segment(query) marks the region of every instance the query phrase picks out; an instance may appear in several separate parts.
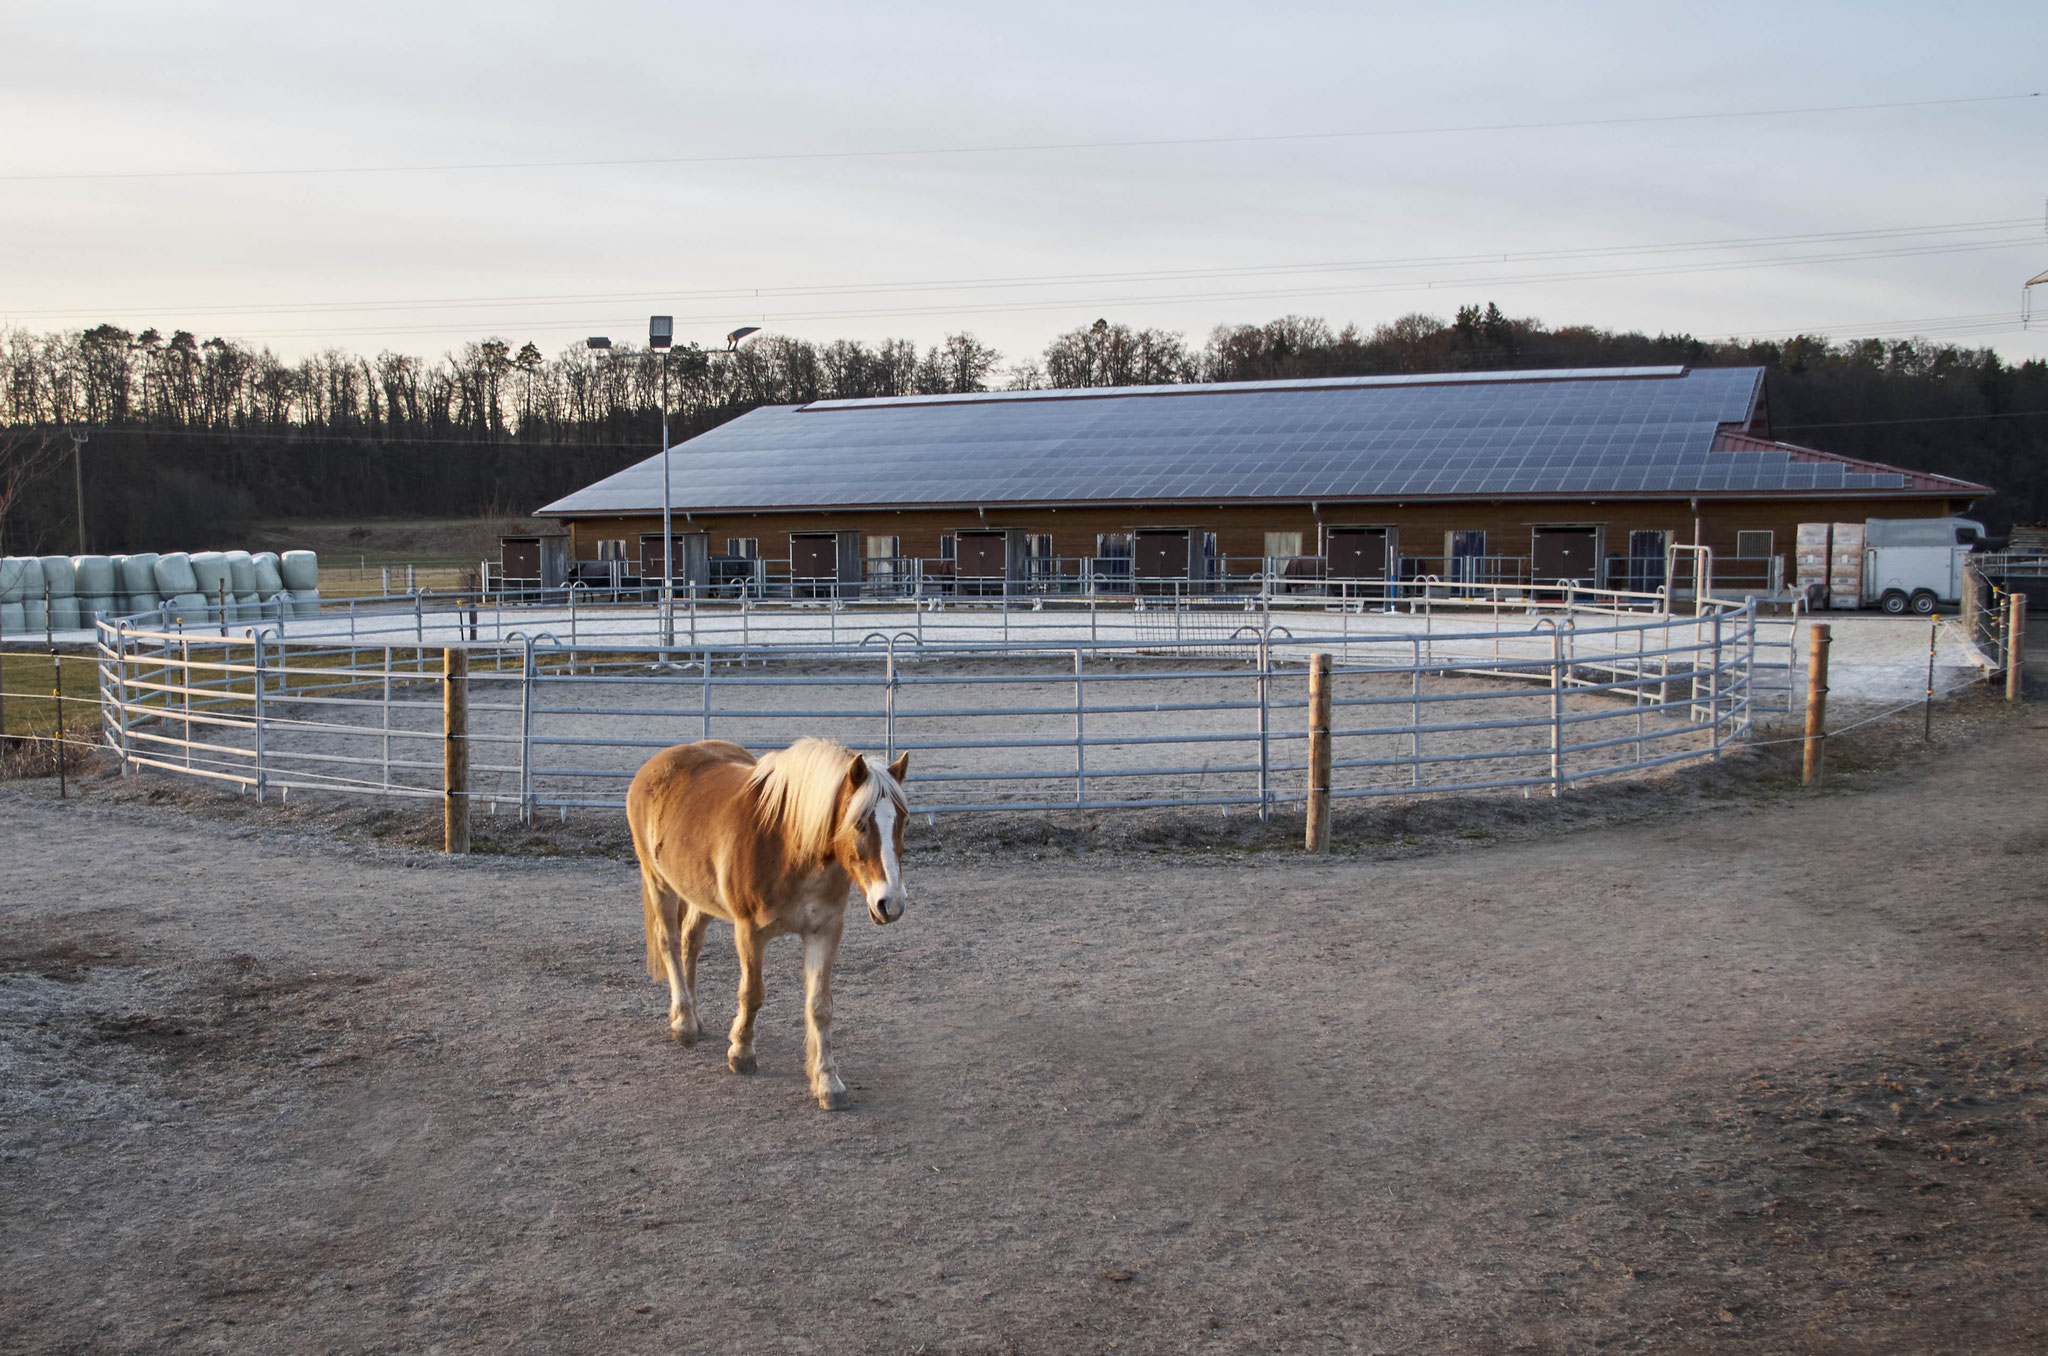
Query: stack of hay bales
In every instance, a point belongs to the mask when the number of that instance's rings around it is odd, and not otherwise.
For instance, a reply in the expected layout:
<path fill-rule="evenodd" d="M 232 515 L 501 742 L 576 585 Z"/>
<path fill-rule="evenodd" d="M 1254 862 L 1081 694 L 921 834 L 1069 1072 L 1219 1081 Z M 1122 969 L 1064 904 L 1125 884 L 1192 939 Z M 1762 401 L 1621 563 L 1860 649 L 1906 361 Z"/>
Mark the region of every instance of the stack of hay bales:
<path fill-rule="evenodd" d="M 263 552 L 252 556 L 252 568 L 256 584 L 256 593 L 259 600 L 259 615 L 265 620 L 277 620 L 291 606 L 283 586 L 279 555 L 273 552 Z"/>
<path fill-rule="evenodd" d="M 40 608 L 42 587 L 39 563 L 31 557 L 0 557 L 0 634 L 20 634 L 29 630 L 26 614 L 26 603 L 32 593 Z"/>
<path fill-rule="evenodd" d="M 293 616 L 317 616 L 319 612 L 318 563 L 316 552 L 304 550 L 284 552 L 279 561 L 283 585 L 291 594 Z"/>
<path fill-rule="evenodd" d="M 154 553 L 141 553 L 115 557 L 121 588 L 123 610 L 126 615 L 135 616 L 156 610 L 160 603 L 154 570 L 158 556 Z"/>
<path fill-rule="evenodd" d="M 70 557 L 58 555 L 39 557 L 44 591 L 47 596 L 47 624 L 51 631 L 77 630 L 81 626 L 76 586 L 76 573 Z"/>
<path fill-rule="evenodd" d="M 141 616 L 163 609 L 167 620 L 188 626 L 318 615 L 318 555 L 310 551 L 248 553 L 240 550 L 224 552 L 24 557 L 0 557 L 0 635 L 83 630 L 102 620 Z"/>
<path fill-rule="evenodd" d="M 156 584 L 156 591 L 173 617 L 180 617 L 195 625 L 205 620 L 207 600 L 199 591 L 199 583 L 189 555 L 181 551 L 159 556 L 153 563 L 152 569 Z"/>
<path fill-rule="evenodd" d="M 76 584 L 80 625 L 93 627 L 103 618 L 110 619 L 122 614 L 118 571 L 112 557 L 97 555 L 79 555 L 71 558 Z"/>

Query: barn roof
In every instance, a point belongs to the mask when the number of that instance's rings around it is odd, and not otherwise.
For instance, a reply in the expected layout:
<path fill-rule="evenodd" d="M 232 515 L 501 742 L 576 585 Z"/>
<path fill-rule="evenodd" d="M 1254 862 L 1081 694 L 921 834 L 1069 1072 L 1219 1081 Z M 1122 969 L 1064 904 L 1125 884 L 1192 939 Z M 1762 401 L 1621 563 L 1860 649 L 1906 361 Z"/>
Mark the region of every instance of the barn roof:
<path fill-rule="evenodd" d="M 759 409 L 668 450 L 672 503 L 678 510 L 714 511 L 822 508 L 1524 497 L 1909 494 L 1982 495 L 1986 488 L 1775 443 L 1761 429 L 1762 368 L 1638 367 L 1007 392 L 817 402 Z M 656 512 L 661 506 L 661 459 L 657 455 L 538 510 L 555 517 Z"/>

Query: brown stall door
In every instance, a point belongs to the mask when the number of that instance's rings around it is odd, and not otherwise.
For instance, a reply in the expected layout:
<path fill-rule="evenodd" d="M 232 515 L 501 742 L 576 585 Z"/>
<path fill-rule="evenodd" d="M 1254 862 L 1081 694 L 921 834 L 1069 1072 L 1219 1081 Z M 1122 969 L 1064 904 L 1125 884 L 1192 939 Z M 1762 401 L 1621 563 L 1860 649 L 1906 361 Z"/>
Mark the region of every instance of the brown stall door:
<path fill-rule="evenodd" d="M 1328 576 L 1337 579 L 1388 579 L 1387 534 L 1384 528 L 1331 528 L 1327 534 Z"/>
<path fill-rule="evenodd" d="M 793 577 L 801 579 L 834 579 L 838 578 L 837 539 L 836 534 L 791 534 L 791 572 Z"/>
<path fill-rule="evenodd" d="M 956 575 L 966 578 L 1002 579 L 1007 576 L 1007 534 L 1003 532 L 961 531 L 956 536 Z"/>
<path fill-rule="evenodd" d="M 1141 578 L 1180 579 L 1188 576 L 1190 535 L 1187 529 L 1173 530 L 1140 530 L 1135 533 L 1134 550 L 1134 573 Z"/>
<path fill-rule="evenodd" d="M 1539 528 L 1534 531 L 1532 557 L 1533 577 L 1539 581 L 1580 580 L 1590 584 L 1598 584 L 1597 533 L 1594 528 Z"/>
<path fill-rule="evenodd" d="M 538 541 L 507 541 L 502 544 L 502 562 L 503 576 L 512 579 L 539 580 L 541 576 L 541 548 Z"/>

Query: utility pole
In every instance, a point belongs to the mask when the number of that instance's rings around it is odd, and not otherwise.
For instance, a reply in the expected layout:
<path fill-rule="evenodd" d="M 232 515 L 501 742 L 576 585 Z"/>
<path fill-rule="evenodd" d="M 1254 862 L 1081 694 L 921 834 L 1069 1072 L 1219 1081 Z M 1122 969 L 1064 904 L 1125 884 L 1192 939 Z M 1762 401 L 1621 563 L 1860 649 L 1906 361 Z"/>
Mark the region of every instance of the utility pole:
<path fill-rule="evenodd" d="M 86 528 L 82 481 L 82 447 L 89 439 L 89 432 L 82 428 L 73 428 L 68 431 L 74 446 L 74 480 L 77 526 L 77 552 L 83 555 L 87 550 Z"/>

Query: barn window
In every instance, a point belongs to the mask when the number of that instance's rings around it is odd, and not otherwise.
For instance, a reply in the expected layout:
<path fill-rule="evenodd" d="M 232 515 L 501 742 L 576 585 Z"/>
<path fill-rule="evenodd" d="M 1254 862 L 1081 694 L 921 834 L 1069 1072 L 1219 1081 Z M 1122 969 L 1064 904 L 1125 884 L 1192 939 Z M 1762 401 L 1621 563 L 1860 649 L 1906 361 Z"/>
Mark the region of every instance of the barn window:
<path fill-rule="evenodd" d="M 753 537 L 728 537 L 726 545 L 726 556 L 749 559 L 757 559 L 759 554 L 758 539 Z"/>
<path fill-rule="evenodd" d="M 1774 542 L 1774 532 L 1767 530 L 1738 531 L 1736 535 L 1736 557 L 1742 559 L 1767 559 L 1773 554 Z"/>
<path fill-rule="evenodd" d="M 1264 555 L 1270 559 L 1287 559 L 1301 556 L 1303 552 L 1303 532 L 1269 532 L 1264 533 L 1265 547 Z"/>
<path fill-rule="evenodd" d="M 897 574 L 897 559 L 900 555 L 900 539 L 896 536 L 869 535 L 865 539 L 865 554 L 867 562 L 867 576 L 872 579 L 894 579 Z"/>
<path fill-rule="evenodd" d="M 1098 533 L 1096 554 L 1098 558 L 1109 559 L 1130 559 L 1132 552 L 1132 534 L 1127 532 Z"/>
<path fill-rule="evenodd" d="M 955 534 L 947 533 L 940 536 L 939 543 L 939 559 L 947 561 L 956 560 L 957 547 Z"/>
<path fill-rule="evenodd" d="M 1025 536 L 1027 555 L 1033 559 L 1050 559 L 1053 555 L 1053 539 L 1050 533 L 1030 533 Z"/>

